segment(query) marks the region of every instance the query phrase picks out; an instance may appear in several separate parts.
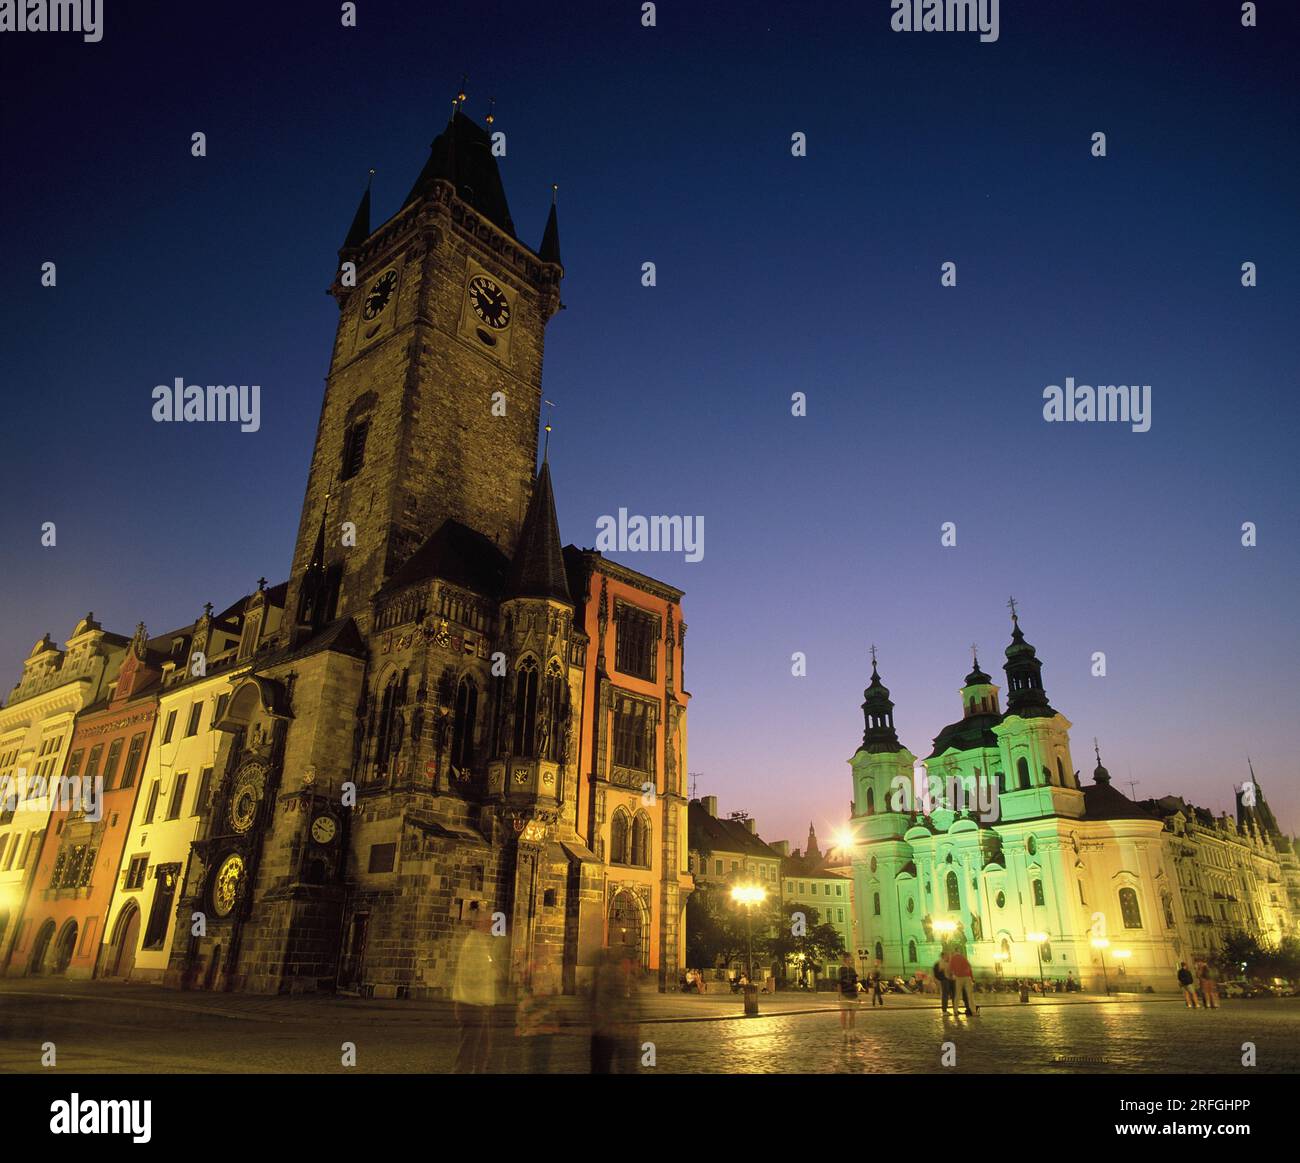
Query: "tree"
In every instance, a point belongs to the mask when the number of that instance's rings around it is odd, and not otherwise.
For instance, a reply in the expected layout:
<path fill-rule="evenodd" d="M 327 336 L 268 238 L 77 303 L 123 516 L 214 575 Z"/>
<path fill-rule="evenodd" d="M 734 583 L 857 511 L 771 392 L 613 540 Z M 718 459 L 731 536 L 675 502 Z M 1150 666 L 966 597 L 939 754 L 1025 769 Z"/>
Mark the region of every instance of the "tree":
<path fill-rule="evenodd" d="M 687 899 L 686 920 L 686 943 L 688 964 L 704 969 L 716 968 L 719 964 L 727 966 L 744 956 L 746 949 L 746 935 L 745 918 L 733 907 L 727 907 L 730 901 L 711 891 L 698 889 Z"/>
<path fill-rule="evenodd" d="M 786 965 L 795 964 L 798 968 L 798 979 L 803 984 L 809 972 L 819 973 L 827 963 L 837 960 L 846 950 L 840 933 L 830 923 L 821 923 L 819 911 L 813 906 L 788 902 L 776 915 L 773 934 L 765 940 L 763 946 L 769 955 Z"/>

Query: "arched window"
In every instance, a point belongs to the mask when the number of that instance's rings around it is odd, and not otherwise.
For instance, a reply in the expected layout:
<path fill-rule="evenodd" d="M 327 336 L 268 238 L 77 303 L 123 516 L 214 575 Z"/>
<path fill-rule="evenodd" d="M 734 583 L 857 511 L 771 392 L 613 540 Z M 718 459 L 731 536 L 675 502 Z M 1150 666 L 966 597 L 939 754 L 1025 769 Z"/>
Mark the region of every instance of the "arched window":
<path fill-rule="evenodd" d="M 868 787 L 866 794 L 866 810 L 867 814 L 874 814 L 875 809 L 874 800 L 874 789 Z"/>
<path fill-rule="evenodd" d="M 1002 938 L 1000 946 L 1004 959 L 1009 960 L 1011 955 L 1010 941 L 1007 937 Z"/>
<path fill-rule="evenodd" d="M 1037 906 L 1045 906 L 1044 888 L 1041 879 L 1035 879 L 1032 883 L 1033 904 Z"/>
<path fill-rule="evenodd" d="M 1017 789 L 1029 788 L 1030 784 L 1029 766 L 1026 758 L 1022 757 L 1017 760 L 1017 772 L 1018 776 Z"/>
<path fill-rule="evenodd" d="M 909 962 L 914 963 L 917 961 L 917 946 L 915 940 L 910 940 L 908 946 L 908 956 Z"/>
<path fill-rule="evenodd" d="M 636 866 L 643 867 L 649 867 L 651 863 L 650 854 L 650 822 L 645 812 L 638 812 L 632 823 L 631 856 L 631 863 Z"/>
<path fill-rule="evenodd" d="M 881 942 L 877 941 L 874 948 L 874 953 L 876 961 L 883 961 L 883 946 Z"/>
<path fill-rule="evenodd" d="M 629 823 L 627 812 L 620 807 L 615 812 L 611 822 L 610 835 L 610 846 L 609 863 L 624 865 L 628 862 Z"/>
<path fill-rule="evenodd" d="M 879 892 L 875 892 L 873 895 L 873 915 L 877 916 L 881 915 L 881 901 Z"/>
<path fill-rule="evenodd" d="M 472 767 L 474 749 L 474 739 L 477 703 L 477 688 L 472 678 L 466 675 L 461 678 L 456 693 L 454 725 L 453 729 L 451 763 L 454 768 L 463 770 Z"/>
<path fill-rule="evenodd" d="M 1124 927 L 1131 929 L 1142 929 L 1141 913 L 1137 893 L 1133 888 L 1121 888 L 1119 892 L 1119 900 Z"/>
<path fill-rule="evenodd" d="M 1054 782 L 1052 774 L 1049 768 L 1045 765 L 1042 766 L 1042 772 L 1044 784 L 1049 786 Z"/>
<path fill-rule="evenodd" d="M 546 729 L 545 759 L 558 763 L 564 761 L 564 730 L 569 714 L 569 690 L 559 665 L 553 661 L 547 669 L 544 703 L 549 719 Z"/>
<path fill-rule="evenodd" d="M 958 877 L 954 871 L 949 871 L 946 878 L 947 904 L 948 910 L 953 912 L 960 911 L 961 905 Z"/>
<path fill-rule="evenodd" d="M 532 659 L 526 659 L 517 670 L 513 753 L 518 756 L 533 756 L 535 752 L 538 688 L 538 672 L 536 664 Z"/>
<path fill-rule="evenodd" d="M 1056 763 L 1060 786 L 1065 787 L 1069 786 L 1067 780 L 1066 774 L 1062 760 L 1058 755 Z"/>
<path fill-rule="evenodd" d="M 395 672 L 386 684 L 381 701 L 376 744 L 375 760 L 377 773 L 381 775 L 388 771 L 391 754 L 399 744 L 400 732 L 395 729 L 399 707 L 401 703 L 399 677 Z"/>

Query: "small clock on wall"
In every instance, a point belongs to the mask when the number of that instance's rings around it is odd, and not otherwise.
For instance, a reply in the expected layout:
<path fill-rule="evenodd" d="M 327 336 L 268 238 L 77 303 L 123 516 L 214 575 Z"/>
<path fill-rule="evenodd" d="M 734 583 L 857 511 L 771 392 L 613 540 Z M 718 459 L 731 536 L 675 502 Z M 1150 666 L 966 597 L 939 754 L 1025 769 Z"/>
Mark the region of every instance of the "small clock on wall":
<path fill-rule="evenodd" d="M 333 816 L 327 813 L 320 813 L 312 821 L 310 827 L 310 834 L 313 841 L 322 846 L 331 844 L 337 836 L 338 828 L 337 822 Z"/>
<path fill-rule="evenodd" d="M 471 262 L 466 270 L 458 335 L 482 353 L 502 363 L 509 363 L 517 300 L 516 291 L 496 275 Z"/>
<path fill-rule="evenodd" d="M 509 300 L 505 291 L 495 280 L 488 276 L 480 274 L 470 278 L 468 293 L 470 306 L 477 318 L 486 326 L 496 331 L 504 330 L 509 324 L 511 315 Z"/>
<path fill-rule="evenodd" d="M 379 317 L 390 305 L 397 287 L 398 277 L 396 269 L 389 269 L 376 278 L 367 292 L 362 307 L 362 316 L 367 321 L 372 321 Z"/>

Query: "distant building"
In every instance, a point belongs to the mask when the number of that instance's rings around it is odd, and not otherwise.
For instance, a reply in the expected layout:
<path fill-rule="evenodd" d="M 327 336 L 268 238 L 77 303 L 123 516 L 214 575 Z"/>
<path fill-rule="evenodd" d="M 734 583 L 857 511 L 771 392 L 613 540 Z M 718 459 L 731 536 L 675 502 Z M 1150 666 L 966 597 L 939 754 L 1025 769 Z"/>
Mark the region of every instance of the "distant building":
<path fill-rule="evenodd" d="M 810 822 L 808 841 L 802 853 L 797 849 L 782 860 L 781 868 L 783 909 L 788 912 L 793 908 L 801 906 L 815 910 L 819 924 L 830 924 L 840 936 L 845 949 L 851 953 L 855 953 L 852 877 L 847 869 L 837 870 L 828 862 L 828 855 L 820 851 L 814 828 Z M 837 966 L 823 966 L 823 973 L 835 974 Z M 782 841 L 772 846 L 783 850 L 787 842 Z"/>

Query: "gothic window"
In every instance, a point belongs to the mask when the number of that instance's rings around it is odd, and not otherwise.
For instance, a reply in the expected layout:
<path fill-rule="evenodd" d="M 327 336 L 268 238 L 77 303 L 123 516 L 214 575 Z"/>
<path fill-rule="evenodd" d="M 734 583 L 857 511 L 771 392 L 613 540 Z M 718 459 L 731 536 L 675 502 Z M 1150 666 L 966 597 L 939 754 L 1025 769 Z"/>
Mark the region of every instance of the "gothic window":
<path fill-rule="evenodd" d="M 917 960 L 917 946 L 915 940 L 909 940 L 908 947 L 908 959 L 910 963 L 915 963 Z"/>
<path fill-rule="evenodd" d="M 946 878 L 947 904 L 949 911 L 960 911 L 961 907 L 959 884 L 956 872 L 949 871 Z"/>
<path fill-rule="evenodd" d="M 370 422 L 368 417 L 353 422 L 347 429 L 344 438 L 340 471 L 340 480 L 347 480 L 357 475 L 364 462 L 365 445 Z"/>
<path fill-rule="evenodd" d="M 464 771 L 472 766 L 474 750 L 474 738 L 477 704 L 477 686 L 468 674 L 461 678 L 456 692 L 451 761 L 451 766 Z"/>
<path fill-rule="evenodd" d="M 648 818 L 644 812 L 638 812 L 632 823 L 631 844 L 631 863 L 636 866 L 643 867 L 649 867 L 651 863 L 650 856 L 650 826 Z"/>
<path fill-rule="evenodd" d="M 629 820 L 625 809 L 619 808 L 615 812 L 611 822 L 610 837 L 610 863 L 623 865 L 628 863 Z"/>
<path fill-rule="evenodd" d="M 1136 891 L 1132 888 L 1122 888 L 1119 892 L 1119 899 L 1124 927 L 1130 929 L 1142 929 L 1142 922 L 1140 908 Z"/>
<path fill-rule="evenodd" d="M 656 615 L 620 604 L 616 610 L 616 635 L 615 666 L 618 671 L 654 682 L 656 675 L 657 645 L 661 627 L 661 619 Z"/>
<path fill-rule="evenodd" d="M 518 756 L 532 756 L 535 752 L 537 718 L 538 684 L 539 675 L 535 661 L 528 659 L 519 668 L 516 675 L 514 741 L 513 753 Z"/>
<path fill-rule="evenodd" d="M 401 702 L 399 676 L 394 672 L 387 683 L 381 700 L 375 758 L 377 775 L 387 774 L 391 753 L 396 749 L 400 733 L 396 726 Z"/>
<path fill-rule="evenodd" d="M 1045 899 L 1043 885 L 1041 879 L 1035 879 L 1032 883 L 1033 904 L 1037 906 L 1045 906 Z"/>
<path fill-rule="evenodd" d="M 652 717 L 649 705 L 637 699 L 620 698 L 617 702 L 614 714 L 614 763 L 619 766 L 647 772 L 651 771 L 651 737 Z"/>
<path fill-rule="evenodd" d="M 1024 757 L 1017 759 L 1017 773 L 1018 777 L 1017 788 L 1021 789 L 1030 787 L 1030 779 L 1028 763 Z"/>
<path fill-rule="evenodd" d="M 547 672 L 544 703 L 549 716 L 544 757 L 552 762 L 560 763 L 564 761 L 565 728 L 569 717 L 569 694 L 568 685 L 558 665 L 552 661 Z"/>
<path fill-rule="evenodd" d="M 873 915 L 877 916 L 881 915 L 881 902 L 879 892 L 875 892 L 873 895 Z"/>
<path fill-rule="evenodd" d="M 875 958 L 878 961 L 883 961 L 883 946 L 881 942 L 877 941 L 874 948 Z"/>

